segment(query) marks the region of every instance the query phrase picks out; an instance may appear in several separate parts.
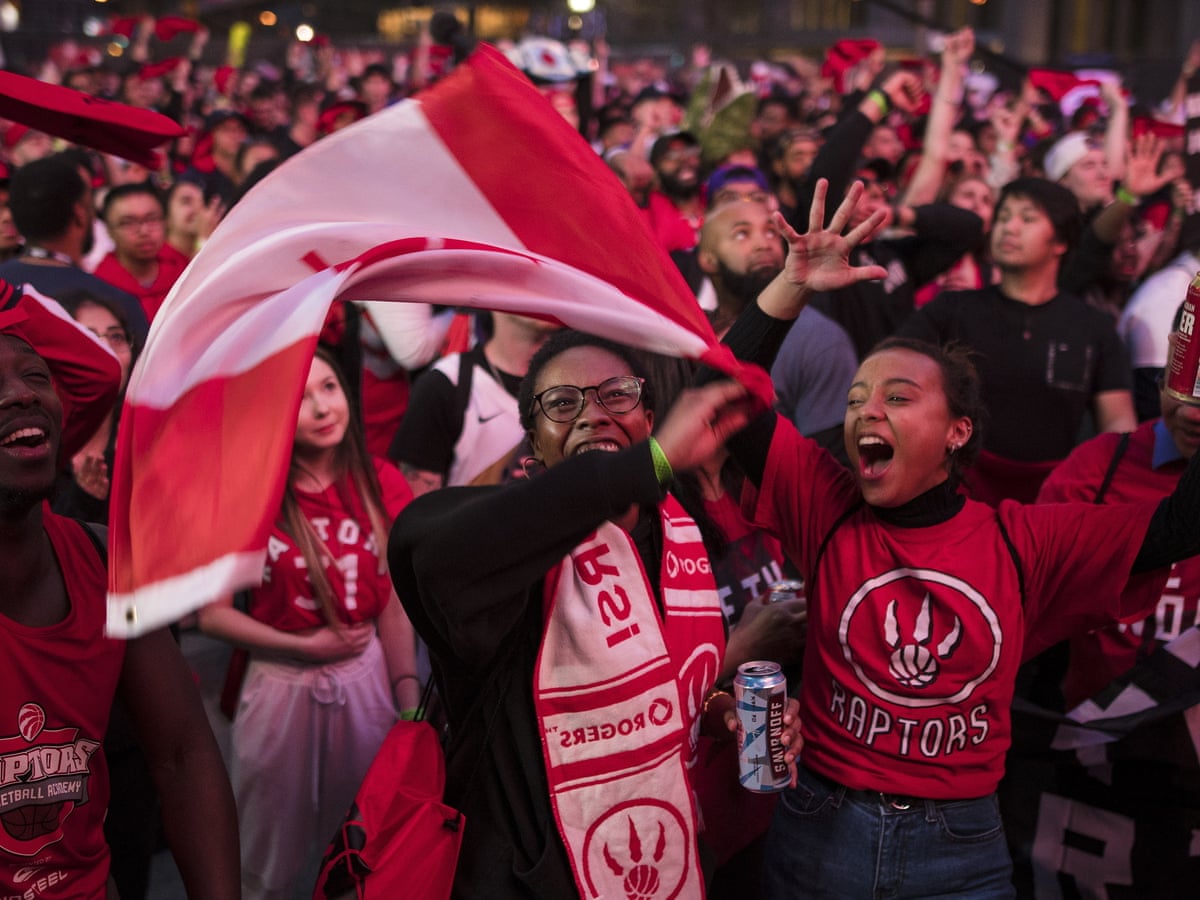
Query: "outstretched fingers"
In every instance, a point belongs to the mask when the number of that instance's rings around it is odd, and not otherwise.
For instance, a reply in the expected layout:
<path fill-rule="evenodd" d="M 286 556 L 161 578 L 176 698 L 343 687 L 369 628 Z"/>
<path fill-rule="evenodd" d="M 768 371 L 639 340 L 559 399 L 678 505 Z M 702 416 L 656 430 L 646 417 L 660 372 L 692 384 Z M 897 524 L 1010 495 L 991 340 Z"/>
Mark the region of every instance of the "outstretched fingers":
<path fill-rule="evenodd" d="M 824 228 L 825 207 L 828 190 L 828 180 L 824 178 L 819 178 L 814 187 L 814 193 L 809 212 L 808 234 L 816 233 Z"/>
<path fill-rule="evenodd" d="M 846 227 L 856 207 L 864 192 L 865 187 L 862 182 L 855 180 L 850 186 L 844 198 L 831 218 L 828 230 L 834 234 L 841 234 Z"/>
<path fill-rule="evenodd" d="M 870 240 L 882 226 L 888 217 L 885 209 L 878 209 L 846 235 L 846 240 L 851 247 L 864 243 Z"/>

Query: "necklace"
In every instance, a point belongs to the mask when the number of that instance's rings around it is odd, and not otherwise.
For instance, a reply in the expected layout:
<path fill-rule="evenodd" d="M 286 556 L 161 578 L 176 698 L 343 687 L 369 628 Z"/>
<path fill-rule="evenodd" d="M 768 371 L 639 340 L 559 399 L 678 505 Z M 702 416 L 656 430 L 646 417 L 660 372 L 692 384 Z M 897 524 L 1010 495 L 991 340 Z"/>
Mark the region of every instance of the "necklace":
<path fill-rule="evenodd" d="M 30 258 L 56 262 L 66 266 L 75 267 L 74 261 L 69 255 L 59 252 L 36 246 L 27 246 L 24 251 L 24 255 Z"/>

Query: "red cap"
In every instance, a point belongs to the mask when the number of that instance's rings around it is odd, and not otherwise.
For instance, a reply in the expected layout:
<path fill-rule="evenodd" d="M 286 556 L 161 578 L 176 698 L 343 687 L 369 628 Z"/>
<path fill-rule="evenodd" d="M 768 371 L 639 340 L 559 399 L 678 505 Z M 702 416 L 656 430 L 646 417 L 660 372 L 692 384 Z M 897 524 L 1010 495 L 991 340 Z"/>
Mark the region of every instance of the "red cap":
<path fill-rule="evenodd" d="M 12 122 L 5 131 L 3 137 L 3 145 L 5 149 L 11 151 L 16 145 L 31 129 L 23 124 Z"/>
<path fill-rule="evenodd" d="M 62 434 L 59 449 L 59 462 L 67 460 L 87 443 L 113 407 L 119 388 L 121 374 L 119 362 L 94 336 L 73 320 L 60 305 L 28 287 L 23 290 L 0 280 L 0 334 L 13 335 L 31 346 L 47 362 L 55 390 L 63 406 Z"/>
<path fill-rule="evenodd" d="M 229 96 L 232 87 L 233 77 L 237 71 L 235 67 L 228 65 L 223 65 L 216 69 L 214 76 L 214 82 L 217 89 L 222 95 Z"/>
<path fill-rule="evenodd" d="M 198 21 L 180 16 L 165 16 L 158 19 L 155 24 L 155 35 L 159 41 L 168 41 L 177 35 L 183 33 L 196 33 L 202 26 Z"/>
<path fill-rule="evenodd" d="M 148 80 L 163 77 L 176 69 L 182 61 L 182 57 L 171 57 L 158 62 L 145 64 L 139 69 L 138 77 L 143 80 Z"/>
<path fill-rule="evenodd" d="M 321 112 L 318 121 L 318 130 L 320 134 L 326 135 L 332 132 L 338 119 L 345 114 L 352 114 L 355 122 L 365 117 L 367 113 L 367 109 L 364 103 L 356 100 L 344 100 L 333 103 Z"/>
<path fill-rule="evenodd" d="M 834 81 L 835 90 L 839 93 L 845 93 L 844 75 L 854 66 L 869 56 L 881 46 L 878 41 L 871 39 L 843 39 L 834 43 L 828 50 L 821 68 L 821 75 Z"/>
<path fill-rule="evenodd" d="M 1184 125 L 1165 121 L 1152 117 L 1144 116 L 1134 117 L 1132 124 L 1132 136 L 1137 137 L 1147 133 L 1161 138 L 1182 138 L 1185 133 Z"/>
<path fill-rule="evenodd" d="M 1087 80 L 1081 79 L 1072 72 L 1044 69 L 1030 69 L 1028 75 L 1029 81 L 1033 86 L 1046 92 L 1055 103 L 1059 102 L 1072 89 L 1086 85 L 1100 85 L 1099 81 L 1092 79 Z"/>
<path fill-rule="evenodd" d="M 117 35 L 121 35 L 127 38 L 132 38 L 139 21 L 139 17 L 120 17 L 114 18 L 110 21 L 109 30 L 111 34 Z"/>

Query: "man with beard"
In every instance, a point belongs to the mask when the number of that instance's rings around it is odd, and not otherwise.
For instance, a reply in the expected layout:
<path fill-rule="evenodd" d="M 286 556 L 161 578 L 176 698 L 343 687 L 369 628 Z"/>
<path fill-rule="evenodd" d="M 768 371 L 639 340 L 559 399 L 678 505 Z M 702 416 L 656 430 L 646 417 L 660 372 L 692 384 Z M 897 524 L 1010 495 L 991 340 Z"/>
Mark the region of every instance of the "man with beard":
<path fill-rule="evenodd" d="M 681 216 L 676 208 L 665 195 L 654 189 L 655 173 L 648 160 L 628 146 L 620 146 L 607 152 L 604 158 L 634 200 L 652 234 L 661 247 L 668 253 L 693 248 L 696 244 L 696 233 Z"/>
<path fill-rule="evenodd" d="M 69 292 L 86 292 L 108 299 L 122 311 L 136 340 L 143 344 L 148 330 L 148 321 L 139 301 L 133 296 L 81 269 L 80 262 L 90 249 L 95 217 L 91 186 L 68 155 L 58 154 L 30 163 L 16 171 L 10 183 L 9 206 L 17 229 L 26 240 L 22 256 L 0 264 L 0 277 L 14 285 L 29 284 L 50 298 Z"/>
<path fill-rule="evenodd" d="M 842 431 L 846 394 L 858 365 L 853 345 L 844 330 L 819 311 L 807 306 L 785 339 L 771 371 L 777 393 L 779 410 L 794 422 L 800 432 L 816 440 L 844 461 L 845 453 Z M 717 309 L 709 313 L 714 329 L 721 335 L 783 268 L 785 259 L 782 239 L 768 204 L 749 199 L 728 202 L 710 211 L 702 230 L 697 262 L 711 282 L 717 298 Z"/>
<path fill-rule="evenodd" d="M 704 213 L 699 180 L 700 148 L 698 139 L 691 132 L 679 131 L 658 138 L 651 149 L 650 162 L 656 174 L 659 191 L 668 199 L 694 234 L 698 236 Z"/>

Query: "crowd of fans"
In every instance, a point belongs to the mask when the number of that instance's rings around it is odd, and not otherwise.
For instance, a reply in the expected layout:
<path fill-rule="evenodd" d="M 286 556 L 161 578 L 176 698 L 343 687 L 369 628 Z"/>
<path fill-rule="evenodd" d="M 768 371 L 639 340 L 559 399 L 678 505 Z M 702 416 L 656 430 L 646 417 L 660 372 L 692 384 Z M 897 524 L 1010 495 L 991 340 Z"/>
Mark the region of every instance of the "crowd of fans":
<path fill-rule="evenodd" d="M 889 466 L 893 450 L 848 445 L 843 436 L 847 391 L 889 337 L 956 345 L 972 353 L 987 417 L 949 449 L 948 470 L 971 496 L 991 504 L 1073 499 L 1109 503 L 1169 495 L 1199 443 L 1200 414 L 1160 391 L 1173 318 L 1200 263 L 1200 196 L 1187 175 L 1183 98 L 1200 65 L 1200 40 L 1193 44 L 1169 98 L 1131 98 L 1116 74 L 1085 83 L 1036 73 L 1010 89 L 977 68 L 971 30 L 948 34 L 937 58 L 903 59 L 872 41 L 842 41 L 820 62 L 756 63 L 747 79 L 698 50 L 684 71 L 610 57 L 608 49 L 526 39 L 505 49 L 611 169 L 721 335 L 788 269 L 798 234 L 824 234 L 831 221 L 858 236 L 843 248 L 848 266 L 878 277 L 827 280 L 767 361 L 782 414 L 799 432 L 866 477 Z M 302 406 L 288 488 L 262 589 L 203 611 L 198 627 L 251 653 L 249 674 L 231 671 L 229 710 L 237 712 L 232 780 L 242 828 L 244 896 L 294 897 L 396 714 L 411 711 L 439 661 L 414 634 L 382 569 L 387 528 L 410 499 L 451 486 L 506 484 L 563 461 L 546 450 L 535 403 L 556 423 L 531 373 L 589 345 L 565 343 L 539 358 L 557 328 L 533 318 L 404 304 L 337 304 L 330 313 Z M 119 357 L 122 388 L 171 287 L 225 216 L 259 181 L 306 147 L 423 89 L 451 70 L 469 43 L 457 21 L 440 15 L 411 54 L 295 43 L 283 64 L 206 65 L 207 32 L 194 23 L 169 30 L 187 48 L 171 58 L 153 20 L 132 23 L 124 69 L 112 67 L 69 42 L 55 48 L 37 77 L 170 116 L 184 128 L 155 170 L 62 141 L 15 122 L 0 130 L 0 278 L 52 297 Z M 692 459 L 675 481 L 681 504 L 702 524 L 730 638 L 724 678 L 743 660 L 765 657 L 798 667 L 806 638 L 803 599 L 769 607 L 759 602 L 772 580 L 803 574 L 778 537 L 747 519 L 767 451 L 762 447 Z M 1200 575 L 1188 561 L 1172 570 L 1171 592 L 1145 622 L 1097 631 L 1022 671 L 1017 693 L 1062 707 L 1063 665 L 1069 706 L 1081 702 L 1200 619 Z M 774 800 L 723 791 L 735 764 L 717 737 L 694 776 L 709 840 L 710 896 L 754 896 Z M 637 380 L 635 403 L 661 418 L 692 375 L 679 361 L 630 355 L 598 344 L 596 403 L 616 413 Z M 111 407 L 57 475 L 55 512 L 104 523 L 120 406 Z M 490 619 L 472 644 L 424 598 L 413 614 L 464 658 L 504 637 Z M 122 897 L 145 895 L 145 847 L 112 834 Z M 1200 827 L 1196 752 L 1179 767 L 1171 802 L 1188 828 Z M 518 779 L 525 738 L 508 722 L 516 755 L 492 761 Z M 546 803 L 509 786 L 521 813 L 537 825 Z M 1106 473 L 1109 433 L 1133 433 Z M 136 768 L 113 800 L 146 793 Z M 132 735 L 109 733 L 109 754 L 135 750 Z M 468 853 L 471 877 L 490 884 L 489 865 Z M 476 819 L 487 817 L 491 794 L 470 799 Z M 450 703 L 478 688 L 449 682 Z M 1102 678 L 1085 669 L 1099 655 L 1110 661 Z M 1018 865 L 1040 851 L 1013 841 Z M 332 554 L 336 577 L 310 575 Z M 303 767 L 293 748 L 315 734 Z M 477 824 L 500 847 L 514 837 Z M 844 219 L 833 211 L 857 182 Z M 531 729 L 532 707 L 509 710 Z M 1077 485 L 1095 477 L 1102 497 Z M 300 613 L 284 595 L 307 596 Z"/>

